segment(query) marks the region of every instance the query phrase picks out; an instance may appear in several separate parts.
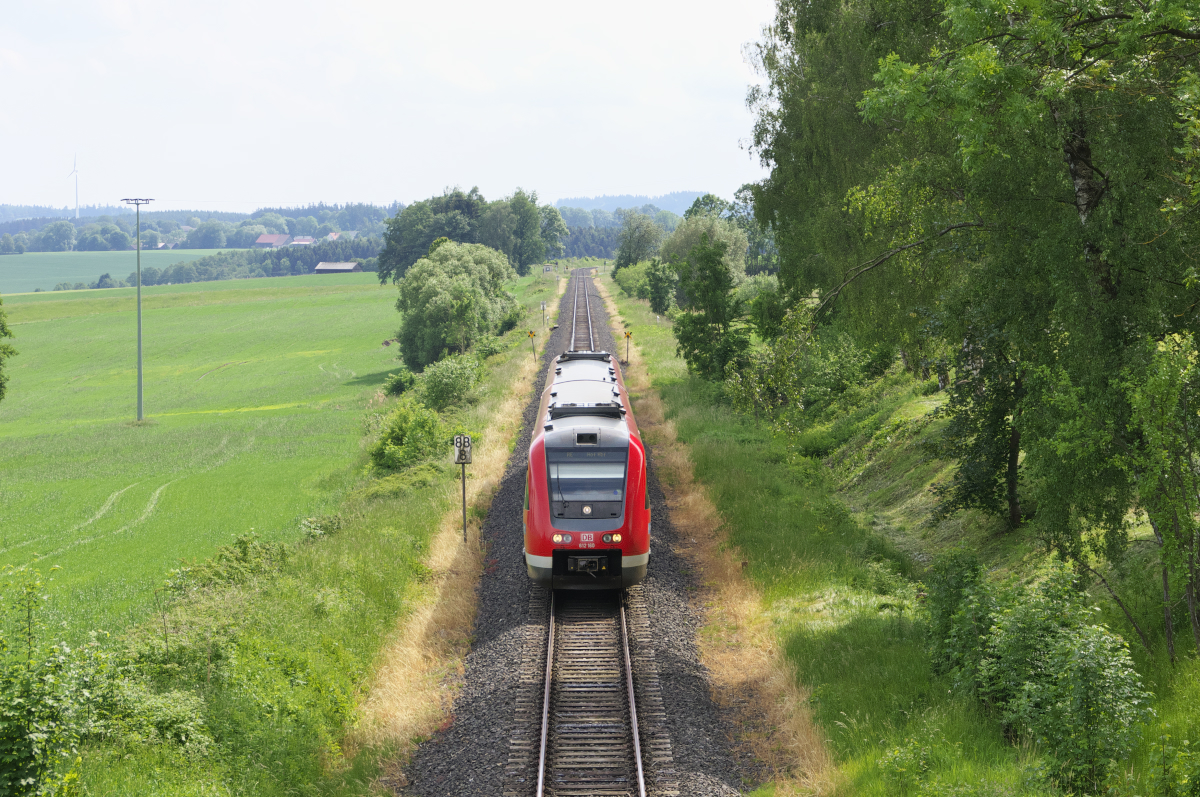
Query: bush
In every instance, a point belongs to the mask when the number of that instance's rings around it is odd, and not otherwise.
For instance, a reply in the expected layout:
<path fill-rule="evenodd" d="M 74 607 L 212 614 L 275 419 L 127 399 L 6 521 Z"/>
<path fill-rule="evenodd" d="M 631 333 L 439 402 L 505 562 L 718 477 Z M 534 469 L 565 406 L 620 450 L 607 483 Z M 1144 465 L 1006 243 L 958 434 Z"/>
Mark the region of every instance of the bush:
<path fill-rule="evenodd" d="M 952 673 L 960 676 L 961 685 L 973 691 L 978 679 L 979 666 L 982 660 L 985 641 L 991 626 L 992 599 L 984 579 L 985 570 L 973 555 L 965 552 L 953 552 L 939 558 L 931 568 L 926 580 L 929 646 L 934 671 L 941 673 Z"/>
<path fill-rule="evenodd" d="M 1064 790 L 1093 793 L 1104 785 L 1113 764 L 1129 756 L 1139 726 L 1153 713 L 1124 641 L 1094 621 L 1071 568 L 1063 563 L 1051 563 L 1041 574 L 1034 586 L 1009 585 L 996 591 L 984 581 L 981 567 L 969 556 L 958 554 L 943 559 L 934 567 L 927 587 L 931 653 L 936 668 L 957 674 L 956 687 L 972 691 L 993 707 L 1011 730 L 1031 733 L 1050 757 L 1050 775 Z"/>
<path fill-rule="evenodd" d="M 477 357 L 482 360 L 502 352 L 508 347 L 500 337 L 485 337 L 478 341 L 473 350 Z"/>
<path fill-rule="evenodd" d="M 416 464 L 435 455 L 445 441 L 440 420 L 436 412 L 410 398 L 405 398 L 385 420 L 384 430 L 379 439 L 369 450 L 370 459 L 377 468 L 400 469 Z"/>
<path fill-rule="evenodd" d="M 109 734 L 126 744 L 173 744 L 179 746 L 187 755 L 200 756 L 206 755 L 214 744 L 203 719 L 205 705 L 202 697 L 189 692 L 173 690 L 161 693 L 154 693 L 141 683 L 122 681 L 115 688 L 113 714 L 115 718 Z"/>
<path fill-rule="evenodd" d="M 74 773 L 59 774 L 63 764 L 70 764 L 79 735 L 68 717 L 72 700 L 70 685 L 71 651 L 65 648 L 46 646 L 40 638 L 43 630 L 38 610 L 48 597 L 43 593 L 44 584 L 38 571 L 15 570 L 9 567 L 0 584 L 0 794 L 44 795 L 65 791 L 76 777 Z"/>
<path fill-rule="evenodd" d="M 1124 641 L 1097 624 L 1064 629 L 1049 640 L 1049 645 L 1038 658 L 1045 676 L 1024 682 L 1021 694 L 1013 701 L 1011 713 L 1031 731 L 1039 745 L 1050 751 L 1054 760 L 1053 777 L 1064 790 L 1078 790 L 1082 793 L 1099 793 L 1108 777 L 1110 768 L 1127 757 L 1135 743 L 1138 727 L 1153 714 L 1149 706 L 1150 695 L 1143 689 Z"/>
<path fill-rule="evenodd" d="M 634 265 L 630 265 L 620 269 L 614 270 L 613 275 L 614 280 L 626 295 L 637 298 L 648 298 L 649 292 L 647 281 L 647 273 L 649 266 L 649 261 L 644 261 Z"/>
<path fill-rule="evenodd" d="M 402 365 L 397 373 L 389 374 L 385 380 L 383 386 L 384 393 L 388 395 L 398 396 L 409 390 L 415 385 L 416 377 L 407 367 Z"/>
<path fill-rule="evenodd" d="M 501 317 L 497 331 L 497 335 L 502 335 L 515 328 L 521 324 L 525 317 L 525 311 L 522 306 L 515 304 Z"/>
<path fill-rule="evenodd" d="M 181 593 L 218 585 L 243 583 L 255 576 L 275 570 L 287 560 L 288 548 L 282 543 L 260 542 L 257 534 L 252 531 L 236 538 L 234 543 L 220 547 L 214 557 L 169 571 L 166 586 L 173 591 Z"/>
<path fill-rule="evenodd" d="M 427 405 L 439 410 L 451 405 L 461 403 L 480 377 L 479 361 L 472 355 L 458 355 L 446 358 L 427 367 L 422 376 L 422 390 Z"/>

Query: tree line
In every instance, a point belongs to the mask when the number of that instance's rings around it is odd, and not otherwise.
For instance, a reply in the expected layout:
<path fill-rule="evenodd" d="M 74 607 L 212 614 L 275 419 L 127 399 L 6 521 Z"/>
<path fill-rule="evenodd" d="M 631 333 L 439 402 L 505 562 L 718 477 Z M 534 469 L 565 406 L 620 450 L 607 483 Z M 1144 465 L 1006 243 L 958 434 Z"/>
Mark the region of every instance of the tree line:
<path fill-rule="evenodd" d="M 379 257 L 379 277 L 381 282 L 399 281 L 410 267 L 427 254 L 432 243 L 443 236 L 452 242 L 481 244 L 504 254 L 519 274 L 527 274 L 531 265 L 542 262 L 548 256 L 559 256 L 563 250 L 562 239 L 568 235 L 568 229 L 557 209 L 550 205 L 539 205 L 536 193 L 518 189 L 509 197 L 491 201 L 486 200 L 476 187 L 464 192 L 460 189 L 448 190 L 442 195 L 413 203 L 389 220 L 384 238 L 385 246 Z"/>
<path fill-rule="evenodd" d="M 974 0 L 780 2 L 774 22 L 752 52 L 766 82 L 749 93 L 756 115 L 754 146 L 771 175 L 751 188 L 755 215 L 775 235 L 785 302 L 815 330 L 846 335 L 865 350 L 893 347 L 913 373 L 935 374 L 951 395 L 945 451 L 960 463 L 955 477 L 941 492 L 946 512 L 974 506 L 1003 516 L 1012 529 L 1028 528 L 1050 549 L 1085 568 L 1099 561 L 1120 564 L 1130 548 L 1130 516 L 1148 520 L 1160 553 L 1165 630 L 1172 649 L 1175 597 L 1183 592 L 1185 622 L 1200 649 L 1200 464 L 1190 446 L 1200 404 L 1200 380 L 1193 366 L 1200 299 L 1195 263 L 1200 189 L 1200 32 L 1182 4 L 1117 5 L 1056 3 L 1012 9 Z M 793 335 L 814 334 L 801 323 Z"/>
<path fill-rule="evenodd" d="M 591 228 L 602 229 L 619 227 L 621 223 L 621 213 L 631 211 L 649 216 L 668 232 L 673 231 L 681 219 L 679 215 L 648 203 L 640 206 L 633 205 L 628 208 L 618 207 L 612 212 L 600 208 L 588 209 L 559 205 L 558 209 L 569 228 Z"/>
<path fill-rule="evenodd" d="M 262 234 L 279 234 L 323 238 L 332 233 L 352 231 L 365 236 L 382 236 L 388 218 L 402 210 L 404 205 L 397 202 L 385 207 L 361 203 L 334 205 L 317 204 L 301 208 L 261 208 L 252 213 L 176 211 L 143 211 L 142 216 L 142 248 L 157 248 L 161 242 L 187 249 L 251 248 Z M 131 249 L 137 234 L 134 215 L 116 214 L 69 220 L 48 218 L 19 220 L 0 225 L 0 254 L 19 254 L 25 251 L 103 251 Z"/>

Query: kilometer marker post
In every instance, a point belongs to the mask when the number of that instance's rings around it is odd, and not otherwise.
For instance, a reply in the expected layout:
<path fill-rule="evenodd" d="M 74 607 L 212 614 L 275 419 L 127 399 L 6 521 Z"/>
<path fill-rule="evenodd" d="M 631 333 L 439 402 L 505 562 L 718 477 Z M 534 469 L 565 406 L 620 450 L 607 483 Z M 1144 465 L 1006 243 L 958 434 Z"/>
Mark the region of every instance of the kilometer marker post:
<path fill-rule="evenodd" d="M 467 541 L 467 512 L 465 474 L 466 465 L 472 462 L 472 445 L 470 435 L 459 434 L 454 437 L 454 463 L 462 465 L 462 502 L 463 524 L 463 542 Z"/>
<path fill-rule="evenodd" d="M 536 334 L 534 330 L 530 330 L 528 334 L 529 338 L 531 342 L 531 350 L 533 354 L 533 359 L 536 364 L 536 345 L 534 341 L 534 338 Z"/>
<path fill-rule="evenodd" d="M 627 345 L 627 349 L 626 364 L 630 363 L 629 362 L 629 349 L 630 339 L 632 335 L 632 331 L 626 331 L 624 334 L 626 341 Z"/>

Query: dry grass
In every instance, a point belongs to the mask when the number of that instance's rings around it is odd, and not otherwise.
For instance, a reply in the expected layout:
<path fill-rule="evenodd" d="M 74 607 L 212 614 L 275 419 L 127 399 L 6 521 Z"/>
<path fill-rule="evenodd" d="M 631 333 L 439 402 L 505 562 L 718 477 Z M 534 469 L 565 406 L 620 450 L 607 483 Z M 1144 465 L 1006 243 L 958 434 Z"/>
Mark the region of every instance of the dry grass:
<path fill-rule="evenodd" d="M 463 660 L 469 650 L 476 610 L 478 581 L 483 568 L 484 552 L 480 547 L 481 512 L 469 512 L 466 540 L 464 544 L 461 509 L 458 505 L 443 517 L 426 562 L 432 574 L 421 601 L 404 619 L 382 651 L 367 695 L 360 707 L 360 719 L 344 746 L 349 750 L 373 747 L 395 751 L 379 785 L 394 788 L 406 785 L 402 769 L 418 743 L 451 720 L 456 680 L 464 671 Z M 486 511 L 497 490 L 522 422 L 522 411 L 542 365 L 519 355 L 508 362 L 518 371 L 502 401 L 489 410 L 488 434 L 474 446 L 467 487 L 468 507 Z M 558 285 L 558 296 L 565 291 L 566 279 Z"/>
<path fill-rule="evenodd" d="M 638 347 L 633 346 L 623 375 L 633 397 L 638 425 L 651 449 L 675 529 L 689 531 L 675 549 L 691 562 L 703 579 L 704 626 L 697 641 L 716 703 L 734 714 L 735 725 L 742 730 L 738 741 L 771 772 L 776 795 L 813 795 L 831 793 L 835 787 L 836 769 L 822 732 L 813 720 L 807 706 L 808 693 L 799 686 L 795 671 L 785 658 L 756 588 L 743 576 L 740 556 L 724 544 L 723 520 L 703 488 L 695 481 L 687 446 L 677 439 L 673 422 L 666 421 L 662 399 L 652 387 Z M 596 286 L 606 304 L 615 340 L 621 340 L 624 330 L 619 324 L 619 310 L 601 282 Z"/>

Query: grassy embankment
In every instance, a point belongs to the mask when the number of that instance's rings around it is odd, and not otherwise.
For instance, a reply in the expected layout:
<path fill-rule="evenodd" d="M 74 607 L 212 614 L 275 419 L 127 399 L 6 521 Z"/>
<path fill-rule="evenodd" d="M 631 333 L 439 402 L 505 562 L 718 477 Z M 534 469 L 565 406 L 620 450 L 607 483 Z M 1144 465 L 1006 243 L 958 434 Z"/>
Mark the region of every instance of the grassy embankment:
<path fill-rule="evenodd" d="M 4 562 L 61 568 L 51 586 L 53 628 L 72 640 L 95 628 L 113 632 L 155 690 L 198 694 L 215 747 L 206 755 L 184 755 L 175 745 L 93 745 L 84 756 L 83 786 L 93 794 L 363 793 L 380 756 L 348 756 L 342 746 L 368 693 L 381 650 L 402 619 L 435 591 L 440 577 L 429 565 L 431 543 L 457 493 L 450 468 L 429 466 L 414 477 L 374 478 L 364 473 L 364 417 L 387 411 L 376 390 L 395 362 L 396 349 L 379 345 L 398 325 L 392 290 L 377 286 L 372 275 L 273 279 L 270 285 L 218 283 L 150 288 L 146 302 L 148 424 L 133 425 L 132 308 L 128 290 L 11 297 L 5 303 L 21 350 L 0 416 L 4 481 Z M 495 447 L 513 430 L 492 424 L 492 414 L 509 394 L 527 390 L 513 364 L 528 358 L 523 331 L 513 331 L 459 416 L 467 426 L 483 431 L 482 448 Z M 220 580 L 182 594 L 157 589 L 180 559 L 203 559 L 252 529 L 259 542 L 223 550 L 233 562 L 217 563 Z M 535 274 L 513 286 L 529 312 L 554 297 L 554 281 Z M 325 533 L 305 542 L 300 520 L 320 515 Z"/>
<path fill-rule="evenodd" d="M 940 398 L 928 399 L 909 377 L 893 374 L 879 382 L 861 408 L 821 432 L 833 451 L 826 460 L 800 455 L 796 445 L 773 437 L 768 428 L 737 416 L 723 403 L 717 389 L 687 375 L 666 318 L 658 322 L 645 302 L 624 296 L 607 275 L 603 280 L 614 297 L 679 440 L 686 444 L 695 478 L 705 487 L 722 520 L 725 543 L 743 562 L 743 571 L 760 597 L 759 613 L 773 626 L 780 646 L 809 697 L 807 707 L 826 739 L 838 771 L 833 779 L 835 793 L 862 795 L 906 794 L 914 763 L 927 768 L 921 780 L 966 794 L 1029 794 L 1038 791 L 1025 774 L 1030 752 L 1006 742 L 999 724 L 966 699 L 949 694 L 949 683 L 931 673 L 912 584 L 926 555 L 964 535 L 991 541 L 985 549 L 996 562 L 1018 563 L 1029 554 L 1028 545 L 1015 538 L 996 540 L 979 518 L 934 528 L 935 537 L 921 520 L 927 516 L 928 499 L 922 488 L 946 466 L 923 453 L 917 437 L 932 432 L 926 416 Z M 783 793 L 812 781 L 807 772 L 781 772 L 777 783 L 763 787 L 759 794 Z"/>
<path fill-rule="evenodd" d="M 72 252 L 29 252 L 19 255 L 0 256 L 0 294 L 31 292 L 38 288 L 50 292 L 56 284 L 65 282 L 73 284 L 80 282 L 90 284 L 96 282 L 102 274 L 108 273 L 115 280 L 123 280 L 136 269 L 136 253 L 131 251 Z M 161 269 L 176 263 L 191 261 L 224 250 L 144 250 L 141 254 L 142 268 L 153 267 Z"/>

